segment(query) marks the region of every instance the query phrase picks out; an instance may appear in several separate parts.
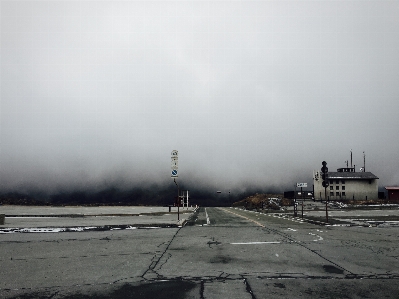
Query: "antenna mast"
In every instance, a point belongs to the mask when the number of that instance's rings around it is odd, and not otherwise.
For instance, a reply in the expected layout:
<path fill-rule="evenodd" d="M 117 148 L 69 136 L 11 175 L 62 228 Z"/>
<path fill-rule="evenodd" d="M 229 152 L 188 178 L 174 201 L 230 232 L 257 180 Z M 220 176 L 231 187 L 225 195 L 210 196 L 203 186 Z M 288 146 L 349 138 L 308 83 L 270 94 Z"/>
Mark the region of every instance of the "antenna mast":
<path fill-rule="evenodd" d="M 365 172 L 365 153 L 363 150 L 364 163 L 363 172 Z"/>
<path fill-rule="evenodd" d="M 350 152 L 351 154 L 351 169 L 353 167 L 352 164 L 352 148 Z"/>

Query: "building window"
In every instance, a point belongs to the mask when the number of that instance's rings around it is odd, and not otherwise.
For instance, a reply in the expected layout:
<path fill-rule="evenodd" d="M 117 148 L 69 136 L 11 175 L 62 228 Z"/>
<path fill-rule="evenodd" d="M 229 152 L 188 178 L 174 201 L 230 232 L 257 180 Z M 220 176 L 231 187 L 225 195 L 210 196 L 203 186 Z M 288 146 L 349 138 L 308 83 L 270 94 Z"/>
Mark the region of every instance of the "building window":
<path fill-rule="evenodd" d="M 339 184 L 339 180 L 336 180 L 336 184 Z"/>
<path fill-rule="evenodd" d="M 344 184 L 345 184 L 345 180 L 342 180 L 341 183 Z"/>
<path fill-rule="evenodd" d="M 339 196 L 340 195 L 339 192 L 336 192 L 336 196 Z"/>
<path fill-rule="evenodd" d="M 345 190 L 345 186 L 342 186 L 342 190 Z"/>
<path fill-rule="evenodd" d="M 330 185 L 332 185 L 334 181 L 333 180 L 329 180 Z"/>
<path fill-rule="evenodd" d="M 334 196 L 334 192 L 330 192 L 330 196 Z"/>
<path fill-rule="evenodd" d="M 342 192 L 342 196 L 346 196 L 346 193 L 344 192 Z"/>
<path fill-rule="evenodd" d="M 336 190 L 339 190 L 339 186 L 336 186 Z"/>
<path fill-rule="evenodd" d="M 330 186 L 330 190 L 333 190 L 333 186 Z"/>

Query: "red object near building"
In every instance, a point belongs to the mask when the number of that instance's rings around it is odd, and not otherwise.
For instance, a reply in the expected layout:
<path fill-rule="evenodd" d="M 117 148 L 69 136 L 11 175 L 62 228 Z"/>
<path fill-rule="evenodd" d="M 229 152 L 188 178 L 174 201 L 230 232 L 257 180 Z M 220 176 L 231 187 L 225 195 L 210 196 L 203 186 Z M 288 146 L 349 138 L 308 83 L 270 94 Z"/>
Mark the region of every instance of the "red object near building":
<path fill-rule="evenodd" d="M 385 188 L 388 192 L 388 200 L 391 201 L 399 201 L 399 187 L 385 187 Z"/>

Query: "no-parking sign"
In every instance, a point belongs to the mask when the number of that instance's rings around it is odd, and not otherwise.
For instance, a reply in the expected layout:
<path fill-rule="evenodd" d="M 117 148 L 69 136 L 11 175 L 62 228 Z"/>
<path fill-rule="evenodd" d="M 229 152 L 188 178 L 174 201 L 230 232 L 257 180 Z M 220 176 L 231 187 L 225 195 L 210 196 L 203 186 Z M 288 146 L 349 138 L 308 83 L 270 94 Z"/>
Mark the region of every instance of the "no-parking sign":
<path fill-rule="evenodd" d="M 173 150 L 171 153 L 171 177 L 174 178 L 178 177 L 178 152 L 177 150 Z"/>

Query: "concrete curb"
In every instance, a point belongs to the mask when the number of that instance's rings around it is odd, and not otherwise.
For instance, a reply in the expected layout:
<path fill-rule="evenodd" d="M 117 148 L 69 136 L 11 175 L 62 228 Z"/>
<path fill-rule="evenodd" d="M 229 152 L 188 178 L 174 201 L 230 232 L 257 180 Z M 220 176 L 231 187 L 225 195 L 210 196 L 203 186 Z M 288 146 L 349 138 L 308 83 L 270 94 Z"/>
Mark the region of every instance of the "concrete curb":
<path fill-rule="evenodd" d="M 59 227 L 18 227 L 0 228 L 0 234 L 21 233 L 52 233 L 75 232 L 103 231 L 122 230 L 150 229 L 172 228 L 176 228 L 180 226 L 176 224 L 161 224 L 153 224 L 147 225 L 143 224 L 139 225 L 113 225 L 95 226 L 91 226 Z"/>

